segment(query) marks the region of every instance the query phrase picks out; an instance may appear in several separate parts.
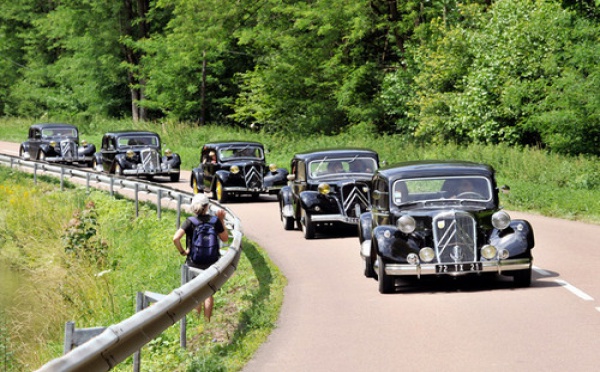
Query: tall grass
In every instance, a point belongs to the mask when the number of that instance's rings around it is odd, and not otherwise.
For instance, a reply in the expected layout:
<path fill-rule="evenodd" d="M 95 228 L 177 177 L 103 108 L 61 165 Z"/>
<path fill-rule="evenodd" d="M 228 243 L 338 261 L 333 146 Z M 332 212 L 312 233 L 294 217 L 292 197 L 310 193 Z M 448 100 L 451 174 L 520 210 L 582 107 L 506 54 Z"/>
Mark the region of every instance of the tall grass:
<path fill-rule="evenodd" d="M 30 175 L 0 167 L 0 264 L 19 278 L 19 285 L 7 302 L 2 304 L 4 315 L 0 330 L 0 347 L 6 370 L 32 370 L 62 354 L 64 325 L 66 321 L 74 321 L 79 328 L 112 325 L 134 314 L 136 294 L 139 290 L 167 294 L 179 286 L 181 258 L 172 244 L 176 214 L 172 211 L 164 211 L 158 220 L 154 205 L 142 205 L 136 218 L 132 202 L 95 191 L 88 193 L 67 183 L 71 190 L 66 192 L 57 191 L 56 181 L 51 179 L 34 184 Z M 179 345 L 179 327 L 173 326 L 142 350 L 143 370 L 175 370 L 209 360 L 229 370 L 239 370 L 263 341 L 274 326 L 281 303 L 285 280 L 260 249 L 245 241 L 243 253 L 235 276 L 226 283 L 216 295 L 215 312 L 211 323 L 205 324 L 202 318 L 191 314 L 188 324 L 188 351 L 182 351 Z M 115 370 L 131 370 L 130 359 L 118 366 Z"/>

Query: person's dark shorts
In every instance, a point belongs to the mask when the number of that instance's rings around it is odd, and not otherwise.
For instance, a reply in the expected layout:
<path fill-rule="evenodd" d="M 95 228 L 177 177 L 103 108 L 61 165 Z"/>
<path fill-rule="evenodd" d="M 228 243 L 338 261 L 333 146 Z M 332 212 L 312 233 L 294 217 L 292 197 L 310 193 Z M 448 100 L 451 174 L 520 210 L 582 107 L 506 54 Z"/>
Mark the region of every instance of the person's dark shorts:
<path fill-rule="evenodd" d="M 196 264 L 193 262 L 188 258 L 187 260 L 186 258 L 186 264 L 188 267 L 192 267 L 198 269 L 205 270 L 211 266 L 213 264 L 204 264 L 202 265 Z"/>

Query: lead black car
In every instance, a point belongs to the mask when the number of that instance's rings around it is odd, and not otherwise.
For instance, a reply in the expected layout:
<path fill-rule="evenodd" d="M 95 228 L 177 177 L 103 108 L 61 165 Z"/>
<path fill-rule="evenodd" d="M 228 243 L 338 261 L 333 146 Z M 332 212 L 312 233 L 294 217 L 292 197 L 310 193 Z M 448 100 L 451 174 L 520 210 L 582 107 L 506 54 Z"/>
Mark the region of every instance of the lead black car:
<path fill-rule="evenodd" d="M 524 220 L 511 220 L 508 213 L 499 209 L 498 191 L 493 170 L 490 166 L 467 162 L 414 162 L 379 171 L 373 178 L 372 193 L 372 210 L 360 216 L 359 238 L 361 245 L 361 255 L 365 262 L 365 276 L 377 278 L 381 294 L 395 291 L 395 278 L 408 276 L 419 277 L 427 275 L 436 276 L 448 275 L 453 276 L 491 272 L 513 276 L 516 286 L 530 286 L 533 257 L 531 251 L 534 246 L 534 235 L 530 224 Z"/>
<path fill-rule="evenodd" d="M 94 156 L 93 167 L 98 171 L 102 171 L 119 175 L 127 175 L 144 176 L 150 178 L 157 176 L 168 176 L 173 183 L 180 180 L 180 167 L 181 161 L 179 155 L 168 149 L 162 155 L 161 140 L 158 134 L 150 131 L 131 131 L 119 131 L 107 133 L 103 136 L 101 150 Z"/>
<path fill-rule="evenodd" d="M 28 135 L 28 139 L 20 145 L 19 156 L 26 160 L 37 160 L 49 162 L 64 163 L 77 163 L 91 165 L 94 153 L 96 152 L 95 146 L 84 141 L 79 142 L 79 134 L 78 129 L 75 125 L 60 123 L 42 123 L 33 125 L 29 128 Z"/>
<path fill-rule="evenodd" d="M 348 225 L 357 225 L 360 215 L 370 207 L 370 197 L 368 192 L 373 174 L 377 169 L 379 161 L 377 153 L 373 151 L 364 149 L 336 149 L 308 152 L 295 155 L 291 162 L 290 184 L 282 189 L 278 196 L 280 207 L 280 215 L 285 230 L 293 230 L 295 225 L 302 229 L 305 239 L 314 239 L 318 228 L 337 224 Z"/>
<path fill-rule="evenodd" d="M 285 168 L 279 168 L 274 164 L 266 165 L 264 147 L 260 142 L 238 141 L 222 141 L 204 144 L 200 156 L 200 165 L 193 169 L 190 184 L 195 194 L 201 191 L 212 192 L 213 198 L 221 202 L 227 202 L 231 197 L 246 194 L 256 197 L 260 194 L 273 194 L 278 192 L 280 188 L 286 184 L 288 172 Z"/>

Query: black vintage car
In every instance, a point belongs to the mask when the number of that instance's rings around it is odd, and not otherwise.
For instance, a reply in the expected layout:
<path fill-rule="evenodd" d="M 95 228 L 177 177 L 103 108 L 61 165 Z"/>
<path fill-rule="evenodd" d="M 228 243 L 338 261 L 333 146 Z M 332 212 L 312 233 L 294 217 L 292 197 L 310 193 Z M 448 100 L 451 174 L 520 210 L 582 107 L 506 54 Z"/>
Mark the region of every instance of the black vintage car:
<path fill-rule="evenodd" d="M 493 168 L 483 164 L 455 161 L 424 161 L 405 163 L 378 171 L 373 178 L 371 196 L 373 200 L 371 211 L 361 215 L 359 229 L 360 253 L 365 262 L 365 276 L 378 279 L 380 293 L 395 292 L 395 278 L 403 277 L 480 275 L 484 273 L 498 273 L 512 276 L 516 286 L 530 286 L 533 257 L 531 251 L 534 246 L 534 237 L 531 225 L 526 220 L 511 220 L 509 214 L 499 208 L 499 197 Z"/>
<path fill-rule="evenodd" d="M 297 154 L 292 158 L 291 165 L 290 184 L 282 189 L 278 196 L 280 207 L 280 214 L 284 229 L 291 230 L 297 225 L 302 231 L 306 239 L 314 239 L 318 228 L 339 224 L 348 225 L 358 225 L 359 216 L 369 208 L 371 202 L 369 192 L 372 177 L 379 165 L 378 153 L 364 149 L 330 149 Z"/>
<path fill-rule="evenodd" d="M 19 156 L 25 160 L 37 160 L 41 161 L 72 164 L 70 163 L 77 163 L 91 165 L 94 153 L 96 152 L 95 146 L 84 141 L 79 142 L 79 134 L 78 129 L 75 125 L 60 123 L 42 123 L 33 125 L 29 128 L 28 139 L 20 145 Z"/>
<path fill-rule="evenodd" d="M 179 181 L 181 160 L 179 155 L 166 148 L 162 155 L 160 136 L 156 133 L 149 131 L 128 130 L 130 131 L 118 131 L 106 133 L 103 137 L 100 151 L 96 153 L 92 163 L 95 170 L 120 175 L 126 175 L 144 176 L 151 179 L 155 176 L 168 176 L 173 183 Z"/>
<path fill-rule="evenodd" d="M 274 164 L 266 165 L 264 147 L 261 143 L 244 141 L 219 141 L 205 144 L 202 148 L 200 156 L 200 164 L 192 170 L 190 185 L 195 194 L 202 191 L 211 192 L 214 198 L 220 202 L 227 202 L 230 198 L 244 194 L 256 197 L 260 194 L 276 194 L 287 182 L 288 171 L 284 168 L 279 168 Z"/>

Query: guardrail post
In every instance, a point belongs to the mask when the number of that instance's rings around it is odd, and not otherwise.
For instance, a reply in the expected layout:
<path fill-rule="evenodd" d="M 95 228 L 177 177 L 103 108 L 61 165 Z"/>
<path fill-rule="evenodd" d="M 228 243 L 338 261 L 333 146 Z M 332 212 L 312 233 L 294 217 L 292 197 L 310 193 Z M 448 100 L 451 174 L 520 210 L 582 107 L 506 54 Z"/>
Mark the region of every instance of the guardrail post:
<path fill-rule="evenodd" d="M 136 299 L 136 313 L 144 309 L 145 307 L 145 297 L 143 293 L 141 292 L 137 292 Z M 133 362 L 133 370 L 134 372 L 138 372 L 140 371 L 141 361 L 141 349 L 134 353 Z"/>
<path fill-rule="evenodd" d="M 160 221 L 161 217 L 161 207 L 162 191 L 163 190 L 159 189 L 157 191 L 157 217 Z"/>
<path fill-rule="evenodd" d="M 135 183 L 134 186 L 134 193 L 135 209 L 135 213 L 136 217 L 139 217 L 139 196 L 138 198 L 139 188 L 138 183 Z"/>
<path fill-rule="evenodd" d="M 176 225 L 176 229 L 179 229 L 180 225 L 181 211 L 182 199 L 182 195 L 180 194 L 178 194 L 177 201 L 177 210 Z"/>
<path fill-rule="evenodd" d="M 110 196 L 114 196 L 114 179 L 115 178 L 111 177 L 110 176 L 109 189 Z"/>
<path fill-rule="evenodd" d="M 34 178 L 34 184 L 37 184 L 37 165 L 39 164 L 35 163 L 34 164 L 33 172 Z"/>
<path fill-rule="evenodd" d="M 12 157 L 10 160 L 10 167 L 12 170 L 13 166 L 14 160 Z"/>
<path fill-rule="evenodd" d="M 185 315 L 181 318 L 180 323 L 180 344 L 181 348 L 186 349 L 187 345 L 186 328 L 187 323 L 186 320 L 186 315 Z M 187 283 L 188 279 L 188 275 L 187 264 L 186 266 L 185 264 L 181 266 L 181 284 L 182 286 Z"/>
<path fill-rule="evenodd" d="M 60 169 L 60 190 L 63 191 L 64 191 L 64 169 L 62 166 Z"/>
<path fill-rule="evenodd" d="M 86 192 L 89 193 L 90 191 L 90 173 L 86 173 Z"/>

